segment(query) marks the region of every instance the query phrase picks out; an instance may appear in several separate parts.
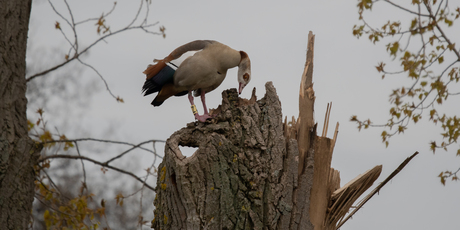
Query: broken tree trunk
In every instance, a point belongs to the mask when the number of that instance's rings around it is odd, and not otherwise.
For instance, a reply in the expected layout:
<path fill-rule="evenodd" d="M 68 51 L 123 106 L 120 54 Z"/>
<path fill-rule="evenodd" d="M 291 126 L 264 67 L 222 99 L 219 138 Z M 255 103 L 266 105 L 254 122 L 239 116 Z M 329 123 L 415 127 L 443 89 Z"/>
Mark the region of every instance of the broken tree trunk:
<path fill-rule="evenodd" d="M 286 140 L 283 133 L 281 106 L 273 86 L 270 82 L 266 84 L 266 96 L 256 103 L 254 93 L 251 100 L 240 99 L 235 89 L 224 91 L 222 105 L 218 108 L 221 112 L 212 124 L 192 123 L 172 135 L 167 141 L 164 160 L 160 165 L 156 191 L 157 195 L 154 202 L 156 208 L 153 226 L 157 229 L 286 229 L 293 225 L 309 225 L 309 218 L 303 218 L 308 212 L 305 196 L 295 197 L 298 187 L 298 153 L 296 140 Z M 192 157 L 185 158 L 181 153 L 177 145 L 199 147 Z M 305 204 L 301 209 L 293 210 L 294 204 L 298 200 Z"/>
<path fill-rule="evenodd" d="M 314 106 L 313 75 L 313 54 L 314 36 L 310 32 L 308 46 L 306 67 L 302 78 L 299 100 L 299 118 L 290 122 L 282 121 L 281 105 L 272 82 L 265 84 L 266 92 L 264 97 L 257 101 L 254 88 L 251 100 L 239 98 L 236 89 L 227 90 L 222 93 L 222 104 L 213 112 L 218 115 L 209 123 L 191 123 L 171 136 L 165 145 L 165 157 L 159 167 L 156 191 L 154 218 L 151 226 L 156 229 L 281 229 L 328 230 L 337 228 L 337 224 L 356 200 L 377 178 L 381 170 L 381 166 L 367 172 L 345 186 L 337 193 L 340 183 L 339 172 L 331 168 L 332 153 L 336 141 L 338 124 L 333 139 L 327 138 L 327 131 L 323 130 L 323 136 L 316 136 L 317 126 L 313 118 Z M 199 147 L 191 157 L 184 157 L 178 146 Z M 325 123 L 327 128 L 330 109 L 327 110 Z"/>

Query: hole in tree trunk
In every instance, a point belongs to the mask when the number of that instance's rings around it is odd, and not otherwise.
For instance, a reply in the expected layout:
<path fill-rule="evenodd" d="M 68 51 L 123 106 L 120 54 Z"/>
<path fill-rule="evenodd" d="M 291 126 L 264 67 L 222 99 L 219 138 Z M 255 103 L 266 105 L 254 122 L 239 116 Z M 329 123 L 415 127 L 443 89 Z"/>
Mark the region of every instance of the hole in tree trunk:
<path fill-rule="evenodd" d="M 198 149 L 198 147 L 183 146 L 179 145 L 179 148 L 183 156 L 187 157 L 191 157 Z"/>

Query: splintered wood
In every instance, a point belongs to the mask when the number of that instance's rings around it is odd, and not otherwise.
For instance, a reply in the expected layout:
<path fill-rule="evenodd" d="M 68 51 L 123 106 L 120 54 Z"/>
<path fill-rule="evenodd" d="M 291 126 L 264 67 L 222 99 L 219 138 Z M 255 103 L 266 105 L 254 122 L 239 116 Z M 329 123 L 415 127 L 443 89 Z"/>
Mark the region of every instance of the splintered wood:
<path fill-rule="evenodd" d="M 307 152 L 310 146 L 311 135 L 312 129 L 314 125 L 314 101 L 315 99 L 312 80 L 313 78 L 313 68 L 314 46 L 314 39 L 315 37 L 310 30 L 308 37 L 307 52 L 307 57 L 304 71 L 302 77 L 300 86 L 299 99 L 299 117 L 296 123 L 296 129 L 297 135 L 296 135 L 298 143 L 299 149 L 299 174 L 301 174 L 305 167 Z"/>
<path fill-rule="evenodd" d="M 331 229 L 337 229 L 333 227 L 335 227 L 340 220 L 344 218 L 344 217 L 351 207 L 354 202 L 370 187 L 372 186 L 374 181 L 378 178 L 382 170 L 382 165 L 378 165 L 362 174 L 359 175 L 355 178 L 339 189 L 333 192 L 330 199 L 332 205 L 328 209 L 326 221 L 327 221 L 326 226 L 331 226 L 330 230 Z"/>
<path fill-rule="evenodd" d="M 311 222 L 315 230 L 335 230 L 337 227 L 337 222 L 342 219 L 356 200 L 360 196 L 369 188 L 378 177 L 381 170 L 381 166 L 377 166 L 373 169 L 359 176 L 340 189 L 340 175 L 339 171 L 331 168 L 332 155 L 335 144 L 337 140 L 339 123 L 336 124 L 336 128 L 334 132 L 333 139 L 327 138 L 327 134 L 332 106 L 332 102 L 328 103 L 325 115 L 323 129 L 320 137 L 316 135 L 316 125 L 314 119 L 314 111 L 315 93 L 313 89 L 313 72 L 314 40 L 315 36 L 310 32 L 308 37 L 307 54 L 307 58 L 300 85 L 299 100 L 299 116 L 297 120 L 293 117 L 289 123 L 285 117 L 284 128 L 284 134 L 287 139 L 291 138 L 297 140 L 299 152 L 299 163 L 298 172 L 300 181 L 303 177 L 312 184 L 308 198 L 310 202 L 309 213 Z"/>
<path fill-rule="evenodd" d="M 327 136 L 327 132 L 329 123 L 330 114 L 332 107 L 332 102 L 330 103 L 328 103 L 327 106 L 324 122 L 323 130 L 322 135 L 322 137 L 326 137 Z"/>

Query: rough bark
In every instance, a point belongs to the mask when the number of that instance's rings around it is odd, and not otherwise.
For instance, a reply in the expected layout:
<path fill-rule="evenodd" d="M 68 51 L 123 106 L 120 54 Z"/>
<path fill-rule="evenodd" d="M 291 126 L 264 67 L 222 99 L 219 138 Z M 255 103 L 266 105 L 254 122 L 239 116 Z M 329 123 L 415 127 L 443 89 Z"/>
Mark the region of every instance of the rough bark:
<path fill-rule="evenodd" d="M 191 123 L 171 136 L 166 143 L 164 161 L 160 164 L 155 199 L 155 218 L 152 222 L 155 229 L 309 229 L 309 189 L 312 183 L 312 176 L 298 175 L 298 150 L 296 140 L 284 138 L 281 106 L 273 86 L 270 81 L 266 86 L 266 94 L 261 100 L 256 101 L 254 94 L 250 101 L 239 98 L 236 89 L 224 91 L 222 104 L 217 110 L 218 115 L 212 123 Z M 185 158 L 177 146 L 199 147 L 193 156 Z M 305 171 L 312 174 L 312 166 Z"/>
<path fill-rule="evenodd" d="M 36 145 L 29 137 L 27 133 L 27 125 L 26 110 L 27 100 L 25 96 L 26 87 L 25 74 L 25 60 L 29 19 L 31 7 L 31 0 L 18 1 L 14 0 L 5 0 L 0 2 L 0 225 L 2 229 L 26 229 L 31 219 L 30 215 L 34 193 L 34 165 L 36 165 L 41 147 Z"/>

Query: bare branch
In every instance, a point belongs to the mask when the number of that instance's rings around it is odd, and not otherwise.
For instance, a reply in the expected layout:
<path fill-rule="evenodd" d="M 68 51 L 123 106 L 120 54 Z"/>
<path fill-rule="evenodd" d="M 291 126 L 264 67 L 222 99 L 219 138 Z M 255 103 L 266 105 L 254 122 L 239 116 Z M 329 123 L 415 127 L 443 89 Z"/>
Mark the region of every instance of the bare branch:
<path fill-rule="evenodd" d="M 83 156 L 63 155 L 53 155 L 49 156 L 46 156 L 40 159 L 39 162 L 43 162 L 43 161 L 56 158 L 69 159 L 79 159 L 89 161 L 97 165 L 99 165 L 116 171 L 130 176 L 134 178 L 140 182 L 145 186 L 153 191 L 154 191 L 154 188 L 149 185 L 137 176 L 132 173 L 104 163 L 94 160 L 94 159 Z"/>
<path fill-rule="evenodd" d="M 64 37 L 67 42 L 68 42 L 71 47 L 68 53 L 69 57 L 70 55 L 70 53 L 72 49 L 75 50 L 76 50 L 76 45 L 71 42 L 61 28 L 59 28 L 59 29 L 61 33 Z"/>
<path fill-rule="evenodd" d="M 148 143 L 152 142 L 150 139 L 149 141 L 145 141 L 138 144 L 116 156 L 109 160 L 104 163 L 107 164 L 108 164 L 113 161 L 120 158 L 126 154 L 127 153 L 137 148 L 140 148 L 140 146 Z M 154 152 L 155 156 L 157 156 L 156 151 Z"/>
<path fill-rule="evenodd" d="M 121 99 L 113 94 L 110 89 L 107 82 L 104 78 L 99 72 L 99 71 L 92 66 L 84 62 L 79 58 L 76 59 L 83 65 L 92 69 L 101 79 L 104 83 L 106 87 L 106 88 L 110 95 L 118 101 L 122 100 Z"/>
<path fill-rule="evenodd" d="M 73 31 L 75 40 L 74 43 L 75 55 L 77 55 L 78 51 L 78 39 L 76 29 L 75 23 L 72 11 L 67 1 L 68 0 L 64 0 L 64 2 L 66 5 L 70 15 L 72 24 L 71 23 L 71 27 Z"/>
<path fill-rule="evenodd" d="M 438 8 L 434 16 L 437 17 L 438 14 L 441 8 L 442 4 L 444 0 L 441 0 L 441 1 L 438 6 Z M 446 3 L 446 8 L 448 4 L 449 3 Z"/>
<path fill-rule="evenodd" d="M 47 70 L 45 70 L 41 72 L 35 74 L 27 78 L 26 81 L 27 82 L 34 79 L 34 78 L 48 74 L 48 73 L 53 71 L 65 65 L 74 60 L 75 60 L 76 57 L 75 56 L 72 58 L 68 59 L 62 63 L 55 66 Z"/>
<path fill-rule="evenodd" d="M 410 13 L 413 14 L 425 17 L 430 17 L 430 15 L 418 13 L 405 8 L 392 2 L 388 0 L 383 0 L 386 2 L 402 10 Z"/>
<path fill-rule="evenodd" d="M 133 23 L 134 25 L 134 23 L 137 19 L 141 11 L 143 6 L 143 2 L 145 1 L 141 0 L 140 3 L 139 9 L 138 10 L 134 18 L 130 24 L 129 23 L 127 27 L 130 27 Z"/>
<path fill-rule="evenodd" d="M 454 45 L 449 39 L 447 36 L 441 28 L 438 23 L 435 23 L 435 26 L 449 45 L 449 46 L 454 47 Z M 436 20 L 435 14 L 434 16 L 431 9 L 432 8 L 428 5 L 430 4 L 425 4 L 426 7 L 429 13 L 430 17 L 434 20 Z M 457 60 L 460 61 L 460 55 L 459 51 L 454 48 L 452 48 L 452 49 L 456 55 L 457 56 Z"/>
<path fill-rule="evenodd" d="M 153 151 L 149 149 L 140 146 L 151 142 L 153 143 L 158 142 L 166 143 L 162 140 L 156 140 L 154 139 L 142 142 L 140 144 L 136 145 L 131 143 L 118 141 L 107 140 L 91 138 L 79 138 L 81 139 L 76 139 L 58 140 L 48 141 L 45 143 L 42 144 L 50 143 L 69 142 L 73 142 L 75 143 L 79 141 L 92 141 L 109 143 L 116 144 L 126 145 L 141 149 L 152 153 L 156 156 L 154 157 L 160 157 L 158 158 L 162 159 L 162 157 L 158 155 L 156 151 Z"/>
<path fill-rule="evenodd" d="M 154 151 L 141 147 L 143 145 L 151 142 L 155 143 L 156 142 L 166 142 L 161 140 L 150 140 L 142 142 L 136 145 L 126 142 L 115 141 L 90 138 L 83 138 L 79 139 L 75 139 L 59 140 L 48 141 L 45 143 L 55 143 L 70 142 L 74 142 L 76 145 L 78 156 L 66 155 L 55 155 L 45 156 L 40 159 L 40 163 L 50 159 L 56 158 L 81 159 L 84 172 L 84 183 L 86 187 L 86 174 L 85 169 L 83 163 L 83 159 L 94 163 L 114 170 L 131 176 L 135 178 L 139 181 L 143 183 L 147 188 L 154 190 L 148 184 L 138 177 L 130 172 L 108 165 L 111 162 L 122 157 L 127 153 L 137 148 L 145 150 L 154 154 L 155 159 L 153 165 L 156 161 L 156 157 L 163 158 L 156 153 L 156 149 L 154 147 Z M 81 155 L 77 143 L 80 141 L 93 141 L 110 143 L 117 144 L 128 145 L 133 147 L 125 151 L 109 160 L 105 162 L 100 162 L 90 158 Z M 148 174 L 145 179 L 146 182 Z"/>

